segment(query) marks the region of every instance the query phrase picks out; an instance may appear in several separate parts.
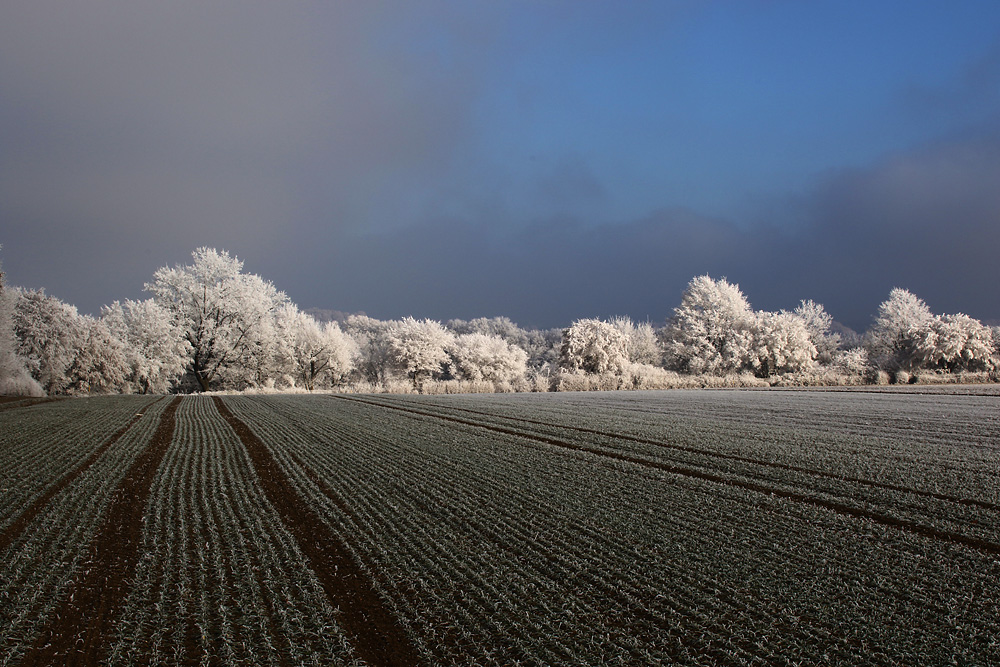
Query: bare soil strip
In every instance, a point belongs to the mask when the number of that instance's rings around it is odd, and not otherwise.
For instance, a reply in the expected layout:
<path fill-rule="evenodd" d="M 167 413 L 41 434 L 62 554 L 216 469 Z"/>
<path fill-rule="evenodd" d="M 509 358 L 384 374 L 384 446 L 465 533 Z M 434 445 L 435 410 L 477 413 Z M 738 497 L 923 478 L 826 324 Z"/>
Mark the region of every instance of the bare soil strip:
<path fill-rule="evenodd" d="M 609 459 L 626 462 L 691 478 L 727 485 L 826 509 L 852 518 L 863 519 L 933 539 L 963 545 L 994 555 L 1000 555 L 1000 545 L 970 536 L 955 533 L 856 507 L 777 488 L 689 468 L 658 462 L 563 441 L 549 437 L 521 432 L 513 429 L 414 409 L 351 397 L 338 394 L 335 398 L 468 426 L 537 442 L 568 450 L 582 452 Z"/>
<path fill-rule="evenodd" d="M 724 460 L 729 460 L 765 468 L 772 468 L 881 489 L 910 494 L 965 506 L 1000 512 L 1000 506 L 988 502 L 906 487 L 855 477 L 840 475 L 798 466 L 711 451 L 623 434 L 563 424 L 554 423 L 513 416 L 504 416 L 508 420 L 539 426 L 567 430 L 637 443 Z M 488 418 L 496 418 L 493 414 L 466 408 L 437 405 L 441 409 L 473 414 Z M 377 401 L 367 401 L 373 404 L 388 405 Z"/>
<path fill-rule="evenodd" d="M 21 533 L 39 513 L 57 494 L 68 486 L 88 469 L 143 416 L 148 409 L 158 401 L 152 401 L 144 407 L 125 425 L 117 431 L 85 460 L 77 467 L 67 474 L 37 499 L 0 534 L 0 553 L 8 548 Z"/>
<path fill-rule="evenodd" d="M 26 665 L 103 665 L 104 651 L 128 592 L 128 583 L 134 576 L 140 555 L 144 516 L 154 477 L 173 437 L 175 411 L 182 398 L 176 397 L 165 410 L 149 444 L 132 465 L 114 495 L 90 548 L 90 552 L 70 586 L 67 594 L 21 664 Z"/>
<path fill-rule="evenodd" d="M 219 412 L 240 438 L 247 450 L 264 492 L 297 542 L 332 603 L 340 608 L 339 623 L 350 638 L 359 657 L 370 665 L 413 667 L 421 662 L 401 625 L 387 609 L 364 572 L 355 561 L 346 545 L 327 525 L 310 505 L 301 497 L 262 441 L 238 418 L 228 409 L 218 396 L 213 399 Z"/>

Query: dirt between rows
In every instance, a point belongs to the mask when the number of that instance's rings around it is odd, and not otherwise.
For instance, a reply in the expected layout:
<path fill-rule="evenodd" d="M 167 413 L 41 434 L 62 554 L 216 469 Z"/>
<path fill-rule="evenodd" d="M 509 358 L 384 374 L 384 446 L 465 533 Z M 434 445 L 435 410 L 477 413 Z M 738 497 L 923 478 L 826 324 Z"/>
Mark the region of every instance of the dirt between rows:
<path fill-rule="evenodd" d="M 142 541 L 143 519 L 154 478 L 172 439 L 175 425 L 174 413 L 182 398 L 176 397 L 165 409 L 149 444 L 136 460 L 115 492 L 90 548 L 61 603 L 22 662 L 22 666 L 88 666 L 105 664 L 103 651 L 119 616 L 129 589 L 127 583 L 133 579 L 139 560 Z"/>
<path fill-rule="evenodd" d="M 284 524 L 293 535 L 330 600 L 340 611 L 337 619 L 359 657 L 370 665 L 412 667 L 422 663 L 403 627 L 389 611 L 373 586 L 368 576 L 355 560 L 347 546 L 328 526 L 311 506 L 301 497 L 264 444 L 245 423 L 233 414 L 219 397 L 213 397 L 217 410 L 242 440 L 268 500 L 278 512 Z"/>

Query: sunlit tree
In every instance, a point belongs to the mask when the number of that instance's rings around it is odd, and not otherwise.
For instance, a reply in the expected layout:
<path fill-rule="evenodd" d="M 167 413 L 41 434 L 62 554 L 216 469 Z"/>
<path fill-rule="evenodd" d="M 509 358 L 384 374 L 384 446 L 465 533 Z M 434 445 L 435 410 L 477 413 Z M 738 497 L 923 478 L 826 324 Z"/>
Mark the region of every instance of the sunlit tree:
<path fill-rule="evenodd" d="M 193 264 L 161 268 L 155 272 L 153 282 L 145 284 L 158 305 L 170 312 L 190 347 L 187 367 L 201 390 L 206 391 L 216 386 L 237 388 L 262 382 L 262 374 L 274 353 L 274 319 L 277 309 L 289 300 L 269 282 L 256 275 L 242 273 L 243 262 L 225 252 L 203 247 L 193 251 Z"/>
<path fill-rule="evenodd" d="M 756 321 L 754 313 L 738 285 L 729 283 L 724 279 L 715 280 L 705 274 L 691 280 L 664 333 L 665 349 L 668 364 L 679 371 L 693 373 L 722 373 L 736 371 L 748 366 Z"/>
<path fill-rule="evenodd" d="M 441 372 L 443 367 L 449 360 L 447 350 L 454 338 L 454 334 L 446 329 L 441 323 L 430 319 L 418 320 L 408 317 L 392 324 L 387 333 L 387 339 L 394 358 L 412 380 L 414 389 L 421 393 L 424 381 Z"/>
<path fill-rule="evenodd" d="M 484 380 L 499 383 L 510 382 L 524 377 L 527 369 L 526 363 L 528 356 L 524 350 L 498 336 L 493 336 L 481 333 L 470 333 L 456 336 L 447 349 L 455 365 L 456 373 L 460 378 L 470 380 Z"/>

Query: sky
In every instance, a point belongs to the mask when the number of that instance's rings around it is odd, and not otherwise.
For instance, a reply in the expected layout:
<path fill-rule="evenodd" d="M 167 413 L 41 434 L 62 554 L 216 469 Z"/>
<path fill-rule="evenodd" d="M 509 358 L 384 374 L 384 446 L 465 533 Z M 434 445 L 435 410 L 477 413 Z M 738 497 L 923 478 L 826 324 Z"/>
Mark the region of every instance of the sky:
<path fill-rule="evenodd" d="M 623 315 L 660 324 L 671 315 L 691 277 L 707 273 L 739 284 L 755 309 L 793 309 L 802 298 L 818 301 L 840 322 L 863 332 L 892 287 L 905 287 L 925 300 L 935 313 L 963 312 L 984 320 L 1000 320 L 1000 2 L 968 0 L 517 1 L 179 0 L 7 0 L 0 9 L 0 254 L 9 284 L 40 288 L 94 315 L 113 300 L 146 298 L 143 286 L 160 266 L 186 264 L 200 245 L 229 251 L 303 307 L 440 320 L 506 315 L 523 326 L 558 327 L 578 318 Z"/>

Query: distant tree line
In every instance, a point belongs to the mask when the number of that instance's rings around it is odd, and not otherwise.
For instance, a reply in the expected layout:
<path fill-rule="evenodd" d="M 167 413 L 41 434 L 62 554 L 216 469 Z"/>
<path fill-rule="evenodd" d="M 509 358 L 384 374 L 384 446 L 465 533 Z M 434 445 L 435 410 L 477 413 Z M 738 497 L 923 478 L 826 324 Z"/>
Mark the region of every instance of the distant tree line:
<path fill-rule="evenodd" d="M 342 315 L 335 321 L 321 321 L 296 306 L 268 280 L 243 272 L 243 262 L 223 251 L 199 247 L 191 264 L 160 268 L 146 286 L 148 300 L 114 302 L 94 318 L 42 291 L 6 286 L 0 271 L 0 393 L 19 395 L 269 390 L 428 391 L 529 391 L 797 384 L 852 384 L 964 379 L 997 381 L 1000 370 L 1000 331 L 964 314 L 934 315 L 918 297 L 897 287 L 879 307 L 873 326 L 863 337 L 838 327 L 822 305 L 805 299 L 793 311 L 754 311 L 737 285 L 705 275 L 692 278 L 666 325 L 660 328 L 626 318 L 576 320 L 566 329 L 524 330 L 505 317 L 440 322 L 427 319 L 378 320 L 364 315 Z"/>

